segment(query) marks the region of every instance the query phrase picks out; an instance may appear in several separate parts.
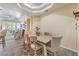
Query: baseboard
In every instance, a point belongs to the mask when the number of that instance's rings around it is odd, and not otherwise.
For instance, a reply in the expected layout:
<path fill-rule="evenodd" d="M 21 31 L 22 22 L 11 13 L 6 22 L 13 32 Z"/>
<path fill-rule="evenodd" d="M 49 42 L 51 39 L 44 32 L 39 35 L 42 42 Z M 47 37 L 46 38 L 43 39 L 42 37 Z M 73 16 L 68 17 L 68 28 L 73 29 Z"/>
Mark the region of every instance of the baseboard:
<path fill-rule="evenodd" d="M 70 50 L 74 52 L 78 53 L 77 50 L 72 49 L 64 46 L 62 44 L 60 47 Z"/>

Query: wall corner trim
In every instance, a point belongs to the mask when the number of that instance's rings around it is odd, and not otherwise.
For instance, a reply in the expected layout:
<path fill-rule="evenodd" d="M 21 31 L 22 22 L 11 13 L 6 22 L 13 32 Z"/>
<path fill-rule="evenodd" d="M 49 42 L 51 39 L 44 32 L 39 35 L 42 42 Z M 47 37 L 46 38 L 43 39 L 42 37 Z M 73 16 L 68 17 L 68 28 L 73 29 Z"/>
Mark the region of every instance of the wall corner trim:
<path fill-rule="evenodd" d="M 78 54 L 77 50 L 66 47 L 62 45 L 60 47 L 70 50 L 74 52 L 77 52 Z"/>

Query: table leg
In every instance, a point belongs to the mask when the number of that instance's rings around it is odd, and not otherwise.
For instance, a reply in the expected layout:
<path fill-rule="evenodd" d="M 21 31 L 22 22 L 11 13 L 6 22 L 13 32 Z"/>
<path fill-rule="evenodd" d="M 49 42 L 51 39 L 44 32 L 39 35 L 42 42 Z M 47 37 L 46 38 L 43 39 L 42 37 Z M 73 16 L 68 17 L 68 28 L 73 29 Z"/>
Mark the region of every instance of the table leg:
<path fill-rule="evenodd" d="M 47 52 L 46 45 L 43 45 L 44 56 L 47 56 Z"/>

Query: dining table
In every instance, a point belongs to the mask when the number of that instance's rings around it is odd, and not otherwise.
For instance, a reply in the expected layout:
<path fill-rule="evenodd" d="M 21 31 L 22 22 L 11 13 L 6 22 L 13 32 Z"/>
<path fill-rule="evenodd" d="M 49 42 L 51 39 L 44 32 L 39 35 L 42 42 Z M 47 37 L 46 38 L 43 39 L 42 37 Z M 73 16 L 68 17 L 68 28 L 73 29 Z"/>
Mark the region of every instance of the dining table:
<path fill-rule="evenodd" d="M 46 46 L 47 48 L 47 44 L 51 39 L 52 41 L 52 36 L 37 36 L 37 40 L 43 47 L 43 52 L 44 56 L 47 56 L 47 49 Z"/>
<path fill-rule="evenodd" d="M 43 46 L 43 52 L 44 56 L 47 56 L 47 43 L 52 40 L 52 36 L 44 35 L 42 35 L 38 36 L 34 34 L 30 33 L 32 34 L 29 34 L 29 38 L 31 36 L 37 36 L 37 41 L 39 44 Z"/>

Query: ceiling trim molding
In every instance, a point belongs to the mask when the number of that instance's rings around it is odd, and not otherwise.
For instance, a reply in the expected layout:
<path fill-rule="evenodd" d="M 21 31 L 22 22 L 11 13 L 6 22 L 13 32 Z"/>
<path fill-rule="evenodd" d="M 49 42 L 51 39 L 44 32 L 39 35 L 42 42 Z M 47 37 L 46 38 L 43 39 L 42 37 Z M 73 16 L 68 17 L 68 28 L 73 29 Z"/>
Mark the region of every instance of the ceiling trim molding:
<path fill-rule="evenodd" d="M 50 3 L 46 3 L 39 5 L 41 6 L 32 6 L 28 4 L 24 3 L 23 2 L 24 5 L 32 9 L 40 9 L 40 8 L 45 6 L 46 5 Z"/>
<path fill-rule="evenodd" d="M 47 10 L 53 6 L 53 3 L 47 4 L 46 3 L 41 5 L 40 9 L 36 9 L 37 10 L 28 7 L 28 6 L 25 6 L 24 4 L 21 3 L 17 3 L 17 5 L 21 8 L 29 12 L 29 13 L 41 13 L 44 12 L 45 10 Z M 44 6 L 46 6 L 44 7 Z M 42 7 L 43 7 L 43 8 Z M 41 8 L 42 8 L 42 9 Z"/>

